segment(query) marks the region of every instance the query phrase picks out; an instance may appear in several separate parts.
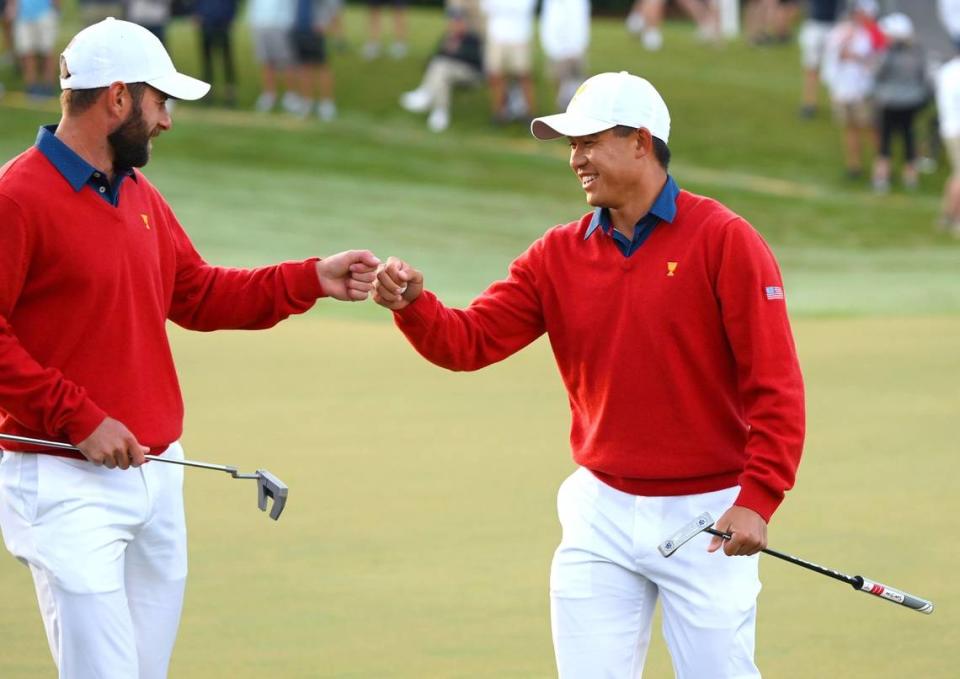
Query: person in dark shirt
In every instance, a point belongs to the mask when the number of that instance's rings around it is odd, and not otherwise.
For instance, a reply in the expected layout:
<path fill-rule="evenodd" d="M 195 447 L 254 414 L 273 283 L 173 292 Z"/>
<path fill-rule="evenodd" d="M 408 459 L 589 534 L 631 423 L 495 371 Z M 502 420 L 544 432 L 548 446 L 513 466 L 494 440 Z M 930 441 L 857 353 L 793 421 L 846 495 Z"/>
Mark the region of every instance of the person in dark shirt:
<path fill-rule="evenodd" d="M 463 10 L 451 8 L 448 13 L 449 24 L 434 55 L 429 61 L 422 80 L 417 89 L 404 93 L 400 100 L 401 106 L 410 112 L 421 113 L 430 111 L 427 122 L 428 128 L 435 132 L 443 132 L 450 124 L 450 102 L 452 89 L 456 86 L 473 84 L 482 81 L 482 41 L 479 35 L 469 24 Z"/>
<path fill-rule="evenodd" d="M 196 0 L 195 11 L 195 20 L 200 32 L 203 79 L 208 82 L 214 82 L 214 56 L 216 52 L 223 68 L 225 84 L 224 89 L 224 103 L 230 107 L 236 106 L 236 74 L 231 42 L 231 27 L 236 15 L 237 7 L 237 0 Z"/>

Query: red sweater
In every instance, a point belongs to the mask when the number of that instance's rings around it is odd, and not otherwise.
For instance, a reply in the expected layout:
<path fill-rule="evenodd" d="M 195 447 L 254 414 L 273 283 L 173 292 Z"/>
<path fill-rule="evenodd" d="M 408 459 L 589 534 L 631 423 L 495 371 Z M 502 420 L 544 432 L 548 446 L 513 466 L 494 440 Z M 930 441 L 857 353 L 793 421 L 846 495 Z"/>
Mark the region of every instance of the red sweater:
<path fill-rule="evenodd" d="M 182 436 L 183 403 L 165 328 L 167 318 L 188 329 L 207 331 L 226 328 L 267 328 L 292 314 L 308 310 L 322 293 L 313 260 L 250 270 L 211 267 L 200 257 L 163 197 L 140 172 L 123 183 L 118 207 L 113 207 L 88 185 L 76 192 L 52 164 L 35 146 L 0 168 L 0 431 L 80 443 L 109 415 L 125 424 L 143 445 L 162 449 Z"/>
<path fill-rule="evenodd" d="M 568 395 L 572 416 L 570 439 L 574 460 L 617 489 L 639 495 L 687 495 L 741 485 L 737 503 L 769 519 L 794 481 L 804 436 L 804 398 L 802 380 L 782 293 L 782 280 L 775 259 L 758 233 L 744 220 L 715 201 L 682 191 L 677 198 L 677 213 L 673 223 L 661 222 L 634 255 L 625 259 L 610 236 L 600 230 L 583 240 L 592 215 L 549 231 L 511 264 L 508 279 L 493 284 L 465 310 L 448 309 L 429 291 L 394 316 L 398 326 L 424 358 L 452 370 L 475 370 L 504 359 L 547 332 Z"/>

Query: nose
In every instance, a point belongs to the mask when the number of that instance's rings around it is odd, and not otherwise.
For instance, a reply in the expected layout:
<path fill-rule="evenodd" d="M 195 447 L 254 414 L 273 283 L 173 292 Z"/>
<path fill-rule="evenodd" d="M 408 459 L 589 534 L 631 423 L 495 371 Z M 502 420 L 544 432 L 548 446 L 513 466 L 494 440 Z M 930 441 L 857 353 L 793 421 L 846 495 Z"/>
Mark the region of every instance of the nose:
<path fill-rule="evenodd" d="M 577 146 L 572 146 L 571 148 L 569 164 L 571 168 L 575 171 L 579 168 L 583 167 L 586 163 L 586 159 L 585 154 L 580 151 Z"/>
<path fill-rule="evenodd" d="M 160 118 L 157 125 L 164 131 L 169 131 L 173 125 L 172 117 L 169 109 L 167 103 L 164 103 Z"/>

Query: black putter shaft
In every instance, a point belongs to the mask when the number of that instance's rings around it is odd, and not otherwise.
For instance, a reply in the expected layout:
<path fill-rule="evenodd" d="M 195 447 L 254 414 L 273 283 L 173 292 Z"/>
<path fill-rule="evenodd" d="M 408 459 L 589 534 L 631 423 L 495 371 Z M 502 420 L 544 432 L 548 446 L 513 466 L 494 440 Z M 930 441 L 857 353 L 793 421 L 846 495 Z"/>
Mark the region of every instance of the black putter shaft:
<path fill-rule="evenodd" d="M 934 604 L 929 601 L 883 584 L 871 581 L 859 575 L 851 576 L 839 572 L 779 551 L 768 548 L 760 550 L 766 554 L 851 585 L 855 590 L 864 592 L 904 606 L 922 613 L 931 614 L 934 609 Z M 729 541 L 733 536 L 708 526 L 703 531 Z"/>

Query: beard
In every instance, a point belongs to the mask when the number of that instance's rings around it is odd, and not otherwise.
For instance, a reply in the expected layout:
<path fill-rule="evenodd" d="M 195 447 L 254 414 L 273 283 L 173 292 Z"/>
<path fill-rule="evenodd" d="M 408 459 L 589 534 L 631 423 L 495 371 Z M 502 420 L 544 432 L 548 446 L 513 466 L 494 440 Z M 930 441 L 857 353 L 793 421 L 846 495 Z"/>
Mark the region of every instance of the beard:
<path fill-rule="evenodd" d="M 145 166 L 149 160 L 151 134 L 143 118 L 143 112 L 140 103 L 136 102 L 128 118 L 109 135 L 107 139 L 113 153 L 114 172 Z"/>

